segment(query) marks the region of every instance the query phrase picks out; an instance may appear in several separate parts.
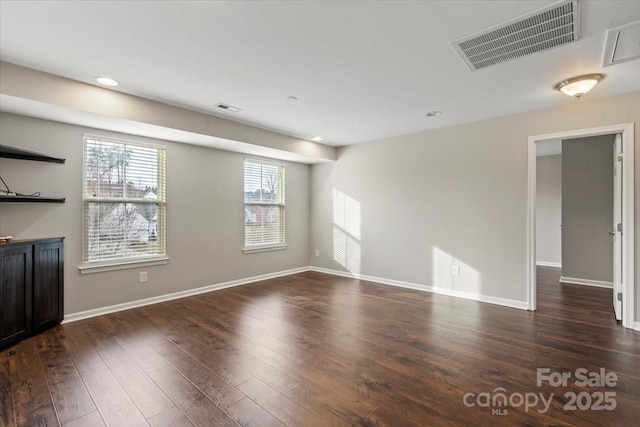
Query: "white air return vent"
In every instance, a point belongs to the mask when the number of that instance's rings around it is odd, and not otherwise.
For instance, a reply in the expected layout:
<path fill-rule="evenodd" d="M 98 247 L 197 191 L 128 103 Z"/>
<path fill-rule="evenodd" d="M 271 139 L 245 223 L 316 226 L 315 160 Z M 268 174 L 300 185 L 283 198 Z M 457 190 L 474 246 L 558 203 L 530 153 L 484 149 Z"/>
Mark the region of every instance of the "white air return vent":
<path fill-rule="evenodd" d="M 473 71 L 526 56 L 577 41 L 579 36 L 579 18 L 577 1 L 563 1 L 533 12 L 482 31 L 453 42 L 454 47 L 468 66 Z"/>
<path fill-rule="evenodd" d="M 610 30 L 607 32 L 607 36 L 603 61 L 603 67 L 640 58 L 640 20 L 638 20 Z"/>
<path fill-rule="evenodd" d="M 227 111 L 236 112 L 236 113 L 240 111 L 241 111 L 241 109 L 227 104 L 221 103 L 220 103 L 216 105 L 216 107 Z"/>

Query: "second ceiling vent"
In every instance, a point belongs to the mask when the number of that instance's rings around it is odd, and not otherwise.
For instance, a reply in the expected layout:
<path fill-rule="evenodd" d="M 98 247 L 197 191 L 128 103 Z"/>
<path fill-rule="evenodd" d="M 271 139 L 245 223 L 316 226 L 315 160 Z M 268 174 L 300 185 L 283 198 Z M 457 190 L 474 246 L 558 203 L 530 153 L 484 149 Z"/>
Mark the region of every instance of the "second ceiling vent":
<path fill-rule="evenodd" d="M 454 46 L 469 68 L 473 71 L 567 44 L 579 40 L 579 18 L 577 1 L 564 1 L 539 10 L 483 31 L 453 42 Z"/>

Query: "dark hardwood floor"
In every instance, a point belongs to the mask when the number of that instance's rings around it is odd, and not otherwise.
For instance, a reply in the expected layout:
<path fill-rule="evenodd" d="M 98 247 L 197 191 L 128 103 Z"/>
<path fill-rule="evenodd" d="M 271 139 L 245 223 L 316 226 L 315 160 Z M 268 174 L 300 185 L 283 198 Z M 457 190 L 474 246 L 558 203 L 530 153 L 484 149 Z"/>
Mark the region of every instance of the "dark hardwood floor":
<path fill-rule="evenodd" d="M 538 311 L 534 313 L 466 300 L 309 272 L 61 325 L 0 353 L 0 425 L 150 426 L 334 426 L 528 425 L 635 426 L 640 418 L 640 334 L 623 328 L 613 320 L 610 290 L 558 283 L 559 272 L 554 269 L 540 268 L 538 290 Z M 575 370 L 579 368 L 600 372 L 600 367 L 617 375 L 616 387 L 576 386 Z M 573 374 L 566 386 L 537 385 L 536 368 Z M 602 407 L 616 405 L 614 410 L 563 410 L 573 391 L 584 409 L 599 400 Z M 527 410 L 518 398 L 548 397 L 554 394 L 547 412 L 541 402 Z M 502 391 L 510 400 L 510 406 L 478 406 Z M 615 392 L 605 403 L 600 399 L 605 392 Z"/>

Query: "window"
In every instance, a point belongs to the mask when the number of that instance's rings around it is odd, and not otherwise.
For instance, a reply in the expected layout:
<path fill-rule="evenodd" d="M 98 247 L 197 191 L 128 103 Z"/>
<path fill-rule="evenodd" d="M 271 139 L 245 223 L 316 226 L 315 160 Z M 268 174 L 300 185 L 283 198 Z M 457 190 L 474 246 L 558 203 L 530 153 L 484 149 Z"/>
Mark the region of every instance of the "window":
<path fill-rule="evenodd" d="M 166 168 L 166 156 L 164 147 L 84 135 L 84 171 L 83 194 L 84 209 L 83 226 L 83 267 L 94 265 L 120 264 L 157 259 L 166 257 L 166 195 L 165 190 Z"/>
<path fill-rule="evenodd" d="M 285 248 L 285 170 L 284 165 L 249 159 L 245 159 L 244 168 L 244 186 L 245 252 Z"/>

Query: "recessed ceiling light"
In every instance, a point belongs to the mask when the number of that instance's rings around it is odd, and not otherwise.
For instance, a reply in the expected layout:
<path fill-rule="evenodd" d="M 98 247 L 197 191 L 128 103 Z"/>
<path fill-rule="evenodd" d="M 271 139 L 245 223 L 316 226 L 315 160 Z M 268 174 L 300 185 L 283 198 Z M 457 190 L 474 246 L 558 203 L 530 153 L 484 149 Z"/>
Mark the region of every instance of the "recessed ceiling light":
<path fill-rule="evenodd" d="M 595 87 L 605 76 L 602 74 L 588 74 L 567 79 L 560 82 L 555 86 L 555 89 L 565 94 L 579 99 L 585 94 Z"/>
<path fill-rule="evenodd" d="M 318 136 L 314 137 L 311 139 L 314 141 L 322 141 L 323 138 Z"/>
<path fill-rule="evenodd" d="M 298 98 L 294 96 L 289 96 L 285 99 L 287 99 L 287 101 L 293 102 L 298 101 Z"/>
<path fill-rule="evenodd" d="M 107 77 L 98 77 L 94 79 L 99 83 L 103 85 L 113 87 L 118 86 L 119 83 L 115 80 Z"/>
<path fill-rule="evenodd" d="M 429 117 L 434 117 L 439 116 L 443 114 L 442 111 L 432 111 L 425 114 Z"/>

